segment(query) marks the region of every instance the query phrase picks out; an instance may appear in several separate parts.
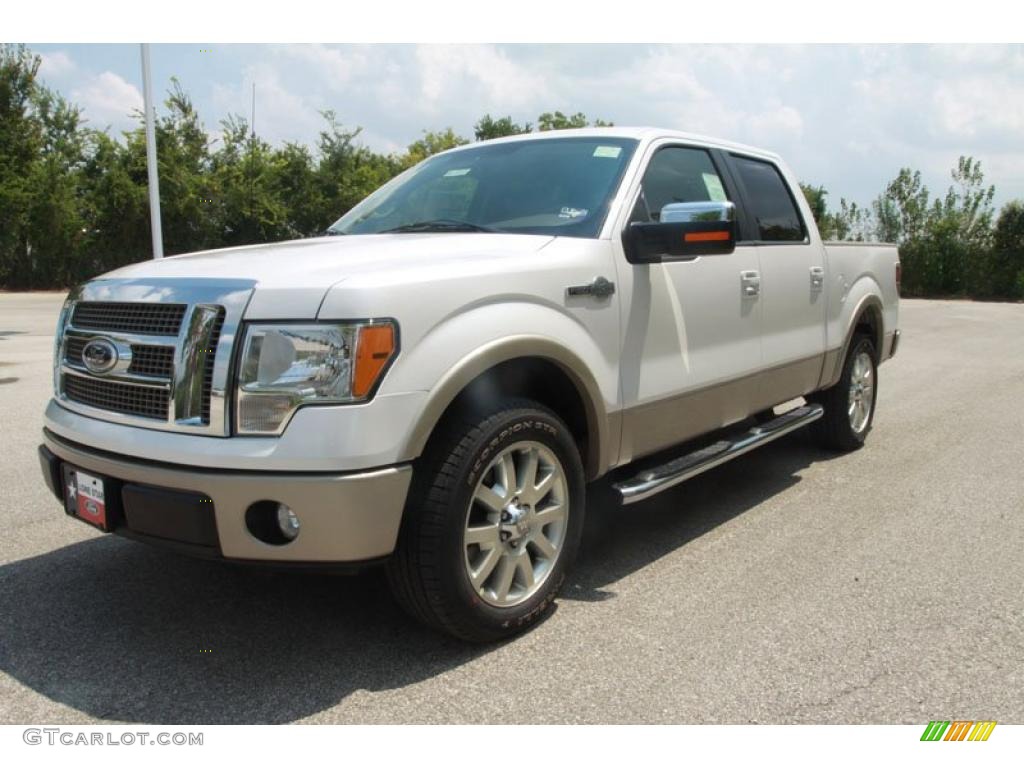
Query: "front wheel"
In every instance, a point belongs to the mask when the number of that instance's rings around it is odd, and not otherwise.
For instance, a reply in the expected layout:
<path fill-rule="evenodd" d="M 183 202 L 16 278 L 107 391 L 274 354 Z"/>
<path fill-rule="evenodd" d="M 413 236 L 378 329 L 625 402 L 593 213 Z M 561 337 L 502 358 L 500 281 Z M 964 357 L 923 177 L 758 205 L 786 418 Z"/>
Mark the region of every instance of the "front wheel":
<path fill-rule="evenodd" d="M 389 564 L 389 580 L 396 598 L 410 614 L 433 627 L 469 641 L 494 641 L 514 634 L 536 623 L 550 607 L 578 550 L 584 514 L 584 476 L 578 448 L 568 428 L 554 413 L 534 401 L 518 400 L 505 402 L 494 414 L 447 426 L 428 448 L 418 467 L 395 553 Z"/>
<path fill-rule="evenodd" d="M 824 408 L 824 416 L 812 425 L 812 430 L 819 443 L 828 448 L 841 451 L 851 451 L 859 448 L 863 445 L 872 424 L 877 396 L 878 379 L 875 348 L 868 336 L 859 336 L 854 339 L 845 361 L 840 379 L 833 387 L 813 395 L 807 399 L 820 403 Z"/>

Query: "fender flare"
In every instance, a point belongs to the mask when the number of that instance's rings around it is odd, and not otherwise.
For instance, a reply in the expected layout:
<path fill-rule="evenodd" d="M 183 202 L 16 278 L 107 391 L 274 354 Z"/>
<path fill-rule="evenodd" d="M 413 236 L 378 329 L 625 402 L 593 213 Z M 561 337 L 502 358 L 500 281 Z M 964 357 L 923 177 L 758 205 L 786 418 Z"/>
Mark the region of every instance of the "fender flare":
<path fill-rule="evenodd" d="M 831 353 L 826 354 L 825 363 L 823 367 L 823 380 L 820 388 L 824 389 L 832 386 L 838 381 L 858 324 L 868 312 L 875 312 L 876 337 L 874 341 L 879 363 L 883 357 L 883 347 L 885 335 L 884 320 L 884 307 L 881 299 L 876 293 L 870 293 L 862 297 L 851 314 L 852 319 L 848 326 L 843 344 L 839 349 Z"/>
<path fill-rule="evenodd" d="M 495 340 L 480 347 L 459 360 L 428 393 L 427 401 L 411 431 L 404 451 L 405 455 L 417 457 L 421 455 L 430 437 L 446 410 L 465 387 L 483 373 L 504 362 L 518 358 L 540 358 L 555 364 L 572 382 L 584 406 L 588 436 L 587 455 L 583 457 L 587 478 L 593 479 L 601 475 L 611 464 L 610 455 L 613 437 L 606 406 L 596 381 L 586 364 L 573 352 L 553 339 L 535 335 L 517 335 Z"/>

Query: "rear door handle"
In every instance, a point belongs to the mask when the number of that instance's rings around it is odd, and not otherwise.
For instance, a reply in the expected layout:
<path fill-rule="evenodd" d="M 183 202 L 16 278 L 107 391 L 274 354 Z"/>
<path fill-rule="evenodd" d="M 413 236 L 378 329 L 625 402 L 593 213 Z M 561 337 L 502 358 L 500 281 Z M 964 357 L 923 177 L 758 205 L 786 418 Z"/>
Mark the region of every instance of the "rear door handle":
<path fill-rule="evenodd" d="M 819 291 L 823 288 L 824 279 L 825 275 L 825 271 L 823 267 L 816 266 L 810 268 L 810 283 L 812 290 Z"/>
<path fill-rule="evenodd" d="M 759 296 L 760 290 L 760 274 L 757 270 L 741 271 L 741 293 L 744 298 L 753 298 Z"/>

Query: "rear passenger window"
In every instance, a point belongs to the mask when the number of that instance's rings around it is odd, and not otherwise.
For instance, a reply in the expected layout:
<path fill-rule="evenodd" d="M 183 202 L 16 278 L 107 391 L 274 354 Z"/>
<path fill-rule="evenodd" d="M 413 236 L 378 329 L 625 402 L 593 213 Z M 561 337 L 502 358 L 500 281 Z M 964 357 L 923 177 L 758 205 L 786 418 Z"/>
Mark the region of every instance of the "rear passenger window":
<path fill-rule="evenodd" d="M 762 241 L 801 241 L 805 239 L 805 232 L 801 218 L 788 188 L 776 167 L 770 163 L 733 155 L 733 159 L 746 192 L 749 214 L 755 219 L 758 230 L 758 239 Z"/>
<path fill-rule="evenodd" d="M 722 182 L 707 151 L 699 149 L 679 147 L 667 147 L 657 151 L 651 160 L 642 181 L 642 196 L 630 221 L 659 221 L 662 208 L 671 203 L 714 201 L 725 201 L 729 199 Z M 646 202 L 646 210 L 642 209 Z"/>

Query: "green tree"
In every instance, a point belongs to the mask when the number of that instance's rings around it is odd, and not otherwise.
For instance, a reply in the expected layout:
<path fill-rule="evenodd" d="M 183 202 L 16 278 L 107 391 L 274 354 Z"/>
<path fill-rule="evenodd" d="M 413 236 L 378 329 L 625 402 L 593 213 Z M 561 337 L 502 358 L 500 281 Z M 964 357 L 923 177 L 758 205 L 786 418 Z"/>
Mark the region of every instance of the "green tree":
<path fill-rule="evenodd" d="M 23 46 L 2 45 L 0 49 L 0 156 L 3 160 L 0 164 L 0 283 L 13 287 L 21 287 L 31 283 L 31 252 L 29 219 L 33 196 L 32 183 L 33 168 L 43 143 L 43 127 L 31 112 L 37 86 L 36 80 L 40 59 L 32 54 Z"/>
<path fill-rule="evenodd" d="M 920 172 L 903 167 L 895 178 L 888 184 L 884 192 L 874 203 L 875 214 L 883 230 L 881 239 L 891 242 L 902 242 L 922 237 L 926 232 L 930 219 L 930 194 L 927 187 L 923 185 Z"/>
<path fill-rule="evenodd" d="M 567 116 L 559 111 L 553 113 L 549 112 L 542 113 L 538 118 L 538 131 L 546 131 L 588 127 L 588 122 L 586 116 L 582 113 L 576 113 L 570 116 Z"/>
<path fill-rule="evenodd" d="M 1024 201 L 1014 200 L 1004 206 L 997 219 L 993 236 L 993 256 L 991 262 L 994 291 L 994 295 L 1017 299 L 1024 299 Z"/>
<path fill-rule="evenodd" d="M 995 189 L 992 185 L 986 187 L 980 161 L 968 156 L 960 156 L 956 167 L 950 173 L 955 184 L 949 188 L 944 198 L 933 203 L 932 216 L 938 220 L 949 220 L 956 228 L 959 239 L 967 245 L 975 247 L 987 246 L 990 240 L 994 213 L 992 205 Z"/>
<path fill-rule="evenodd" d="M 814 186 L 800 182 L 799 186 L 811 210 L 813 217 L 821 235 L 825 239 L 832 237 L 832 222 L 829 216 L 826 198 L 829 192 L 822 186 Z"/>
<path fill-rule="evenodd" d="M 538 117 L 538 131 L 545 131 L 565 129 L 582 128 L 590 126 L 597 127 L 611 127 L 613 123 L 598 119 L 590 123 L 584 113 L 578 112 L 568 116 L 559 111 L 552 112 L 545 112 Z"/>
<path fill-rule="evenodd" d="M 75 275 L 66 282 L 52 285 L 70 285 L 107 270 L 152 257 L 152 246 L 149 215 L 144 134 L 137 130 L 125 135 L 124 145 L 103 131 L 92 131 L 87 134 L 88 145 L 79 194 L 82 206 L 83 238 L 75 254 Z"/>
<path fill-rule="evenodd" d="M 371 192 L 403 168 L 401 161 L 372 152 L 356 140 L 362 128 L 346 129 L 338 122 L 334 111 L 325 111 L 323 115 L 328 124 L 327 129 L 320 132 L 316 176 L 318 181 L 320 209 L 315 218 L 318 223 L 316 231 L 320 232 Z"/>
<path fill-rule="evenodd" d="M 291 235 L 287 222 L 287 211 L 293 202 L 283 200 L 276 187 L 273 166 L 273 149 L 264 141 L 252 134 L 244 117 L 232 116 L 222 122 L 222 147 L 211 155 L 211 171 L 208 185 L 209 195 L 202 199 L 225 245 L 238 245 L 284 239 Z"/>
<path fill-rule="evenodd" d="M 408 146 L 406 154 L 401 158 L 400 163 L 403 168 L 410 167 L 435 154 L 467 144 L 469 140 L 456 134 L 452 128 L 448 127 L 442 131 L 423 131 L 423 136 Z"/>
<path fill-rule="evenodd" d="M 875 223 L 875 239 L 881 242 L 896 243 L 901 239 L 901 222 L 900 213 L 896 204 L 892 199 L 883 195 L 878 197 L 872 204 L 872 212 Z"/>
<path fill-rule="evenodd" d="M 855 202 L 850 202 L 841 197 L 839 210 L 828 215 L 829 229 L 833 238 L 840 241 L 851 240 L 862 241 L 873 236 L 870 212 L 862 208 Z"/>
<path fill-rule="evenodd" d="M 77 277 L 74 256 L 84 233 L 84 224 L 78 197 L 85 160 L 85 134 L 80 128 L 80 111 L 61 97 L 43 88 L 38 88 L 34 100 L 35 115 L 42 127 L 43 142 L 40 153 L 32 165 L 29 179 L 31 194 L 28 214 L 30 261 L 26 276 L 31 286 L 45 286 L 54 282 L 69 284 Z"/>
<path fill-rule="evenodd" d="M 485 114 L 474 126 L 474 134 L 477 141 L 482 141 L 507 136 L 526 134 L 532 132 L 532 126 L 529 122 L 522 124 L 514 123 L 510 115 L 497 119 L 492 118 L 489 114 Z"/>
<path fill-rule="evenodd" d="M 207 200 L 216 199 L 218 190 L 214 187 L 208 134 L 202 124 L 191 100 L 177 80 L 172 79 L 172 86 L 165 103 L 166 113 L 156 121 L 156 133 L 163 237 L 166 254 L 175 254 L 217 247 L 223 240 L 222 222 Z M 130 139 L 141 143 L 144 152 L 145 141 L 141 125 Z"/>
<path fill-rule="evenodd" d="M 329 217 L 331 221 L 327 221 L 318 213 L 325 209 L 316 177 L 315 161 L 308 147 L 289 142 L 274 151 L 271 161 L 269 184 L 272 192 L 283 205 L 284 217 L 281 223 L 286 238 L 296 238 L 321 233 L 336 216 Z"/>

